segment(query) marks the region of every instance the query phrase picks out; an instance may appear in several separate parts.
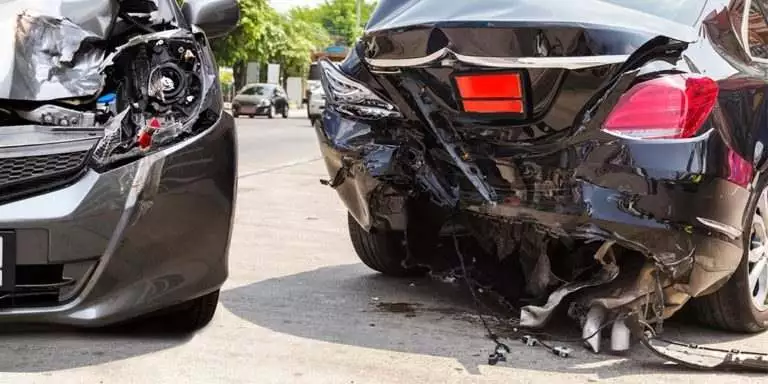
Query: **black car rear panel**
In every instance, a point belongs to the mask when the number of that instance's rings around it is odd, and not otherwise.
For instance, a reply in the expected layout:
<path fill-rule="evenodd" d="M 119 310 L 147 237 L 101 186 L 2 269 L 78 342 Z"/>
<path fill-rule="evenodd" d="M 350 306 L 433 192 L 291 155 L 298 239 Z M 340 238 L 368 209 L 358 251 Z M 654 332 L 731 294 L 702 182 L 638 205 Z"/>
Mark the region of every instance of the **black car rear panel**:
<path fill-rule="evenodd" d="M 622 94 L 637 82 L 660 73 L 706 71 L 706 63 L 715 63 L 718 41 L 709 41 L 704 27 L 700 36 L 686 24 L 628 9 L 602 13 L 590 8 L 578 12 L 578 6 L 604 4 L 598 1 L 550 2 L 518 1 L 496 9 L 468 3 L 444 4 L 433 1 L 384 1 L 369 25 L 370 30 L 341 68 L 344 72 L 398 107 L 402 119 L 360 120 L 327 107 L 318 134 L 331 181 L 354 218 L 366 228 L 427 232 L 420 226 L 462 213 L 489 222 L 532 225 L 550 237 L 614 243 L 646 256 L 650 263 L 674 276 L 664 282 L 665 293 L 673 298 L 663 316 L 670 316 L 690 298 L 712 292 L 737 268 L 744 245 L 742 229 L 750 224 L 747 213 L 756 204 L 751 188 L 752 176 L 738 167 L 753 160 L 754 139 L 736 127 L 745 115 L 733 107 L 750 97 L 726 87 L 734 71 L 722 62 L 709 74 L 721 85 L 720 100 L 713 113 L 694 138 L 682 140 L 639 140 L 620 137 L 602 131 L 602 124 Z M 526 80 L 525 116 L 466 114 L 462 110 L 453 78 L 458 74 L 512 72 L 520 73 Z M 482 239 L 499 253 L 511 235 L 489 230 Z M 638 281 L 621 301 L 627 304 L 649 289 L 649 281 Z M 428 248 L 413 253 L 430 254 Z M 436 209 L 423 210 L 426 203 Z"/>

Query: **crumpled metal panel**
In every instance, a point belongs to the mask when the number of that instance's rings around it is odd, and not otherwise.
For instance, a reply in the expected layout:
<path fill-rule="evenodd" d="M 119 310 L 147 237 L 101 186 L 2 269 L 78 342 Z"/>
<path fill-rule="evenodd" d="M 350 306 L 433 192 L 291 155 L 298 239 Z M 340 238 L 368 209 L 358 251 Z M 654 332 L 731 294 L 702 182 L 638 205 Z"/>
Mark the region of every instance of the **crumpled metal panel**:
<path fill-rule="evenodd" d="M 110 0 L 8 0 L 0 4 L 0 99 L 36 101 L 90 97 L 97 95 L 103 87 L 102 71 L 104 67 L 105 55 L 103 43 L 112 27 L 117 2 Z M 186 23 L 175 7 L 169 7 L 165 1 L 153 0 L 120 0 L 120 5 L 124 10 L 147 15 L 152 24 L 166 24 L 186 29 Z"/>
<path fill-rule="evenodd" d="M 15 41 L 13 54 L 5 57 L 12 57 L 14 62 L 12 76 L 4 78 L 11 84 L 6 93 L 0 94 L 0 98 L 19 100 L 34 100 L 38 101 L 93 96 L 100 92 L 103 85 L 103 78 L 99 70 L 104 55 L 104 51 L 92 45 L 100 38 L 66 19 L 33 14 L 25 12 L 16 17 Z"/>

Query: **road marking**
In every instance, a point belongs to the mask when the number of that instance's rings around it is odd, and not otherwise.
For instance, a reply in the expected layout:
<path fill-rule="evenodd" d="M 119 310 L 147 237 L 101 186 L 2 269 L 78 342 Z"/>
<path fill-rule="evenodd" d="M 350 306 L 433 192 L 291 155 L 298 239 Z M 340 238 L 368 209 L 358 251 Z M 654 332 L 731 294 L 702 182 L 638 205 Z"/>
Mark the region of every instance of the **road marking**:
<path fill-rule="evenodd" d="M 238 179 L 246 178 L 248 177 L 266 174 L 285 169 L 291 168 L 297 166 L 303 165 L 318 161 L 322 159 L 322 157 L 314 157 L 316 158 L 307 159 L 280 165 L 268 168 L 250 172 L 245 173 L 238 175 Z"/>

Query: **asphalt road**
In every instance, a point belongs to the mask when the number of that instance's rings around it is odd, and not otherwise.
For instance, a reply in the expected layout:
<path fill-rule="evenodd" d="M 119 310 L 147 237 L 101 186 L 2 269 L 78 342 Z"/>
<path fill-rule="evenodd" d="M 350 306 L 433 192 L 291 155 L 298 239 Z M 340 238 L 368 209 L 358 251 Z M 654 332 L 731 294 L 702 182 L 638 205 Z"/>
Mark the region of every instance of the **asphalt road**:
<path fill-rule="evenodd" d="M 230 277 L 223 290 L 219 309 L 211 325 L 192 337 L 167 336 L 150 324 L 107 331 L 36 328 L 5 329 L 0 332 L 0 383 L 400 383 L 568 383 L 591 382 L 632 383 L 733 383 L 766 380 L 756 375 L 700 373 L 664 365 L 638 345 L 628 357 L 591 354 L 573 343 L 574 357 L 561 360 L 543 349 L 526 347 L 517 341 L 510 341 L 509 361 L 493 367 L 486 364 L 493 346 L 485 336 L 462 286 L 427 280 L 388 279 L 372 273 L 358 262 L 347 238 L 345 212 L 334 192 L 317 181 L 326 176 L 309 122 L 298 113 L 291 119 L 239 118 L 240 169 L 238 210 L 230 257 Z M 669 324 L 666 334 L 699 343 L 768 351 L 768 335 L 755 336 L 729 335 L 692 326 Z M 567 335 L 577 328 L 567 321 L 557 332 Z"/>

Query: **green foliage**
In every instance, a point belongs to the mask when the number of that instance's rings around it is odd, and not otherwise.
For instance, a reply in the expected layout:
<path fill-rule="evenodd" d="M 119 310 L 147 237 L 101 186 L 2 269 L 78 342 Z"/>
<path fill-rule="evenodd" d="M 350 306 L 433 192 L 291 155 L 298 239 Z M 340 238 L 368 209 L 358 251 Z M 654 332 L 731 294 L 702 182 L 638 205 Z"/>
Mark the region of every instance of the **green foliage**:
<path fill-rule="evenodd" d="M 290 16 L 284 18 L 282 27 L 285 34 L 285 39 L 281 40 L 275 56 L 274 57 L 275 61 L 282 64 L 286 76 L 299 76 L 303 75 L 310 61 L 310 53 L 315 50 L 321 49 L 329 44 L 331 41 L 328 34 L 320 24 L 298 18 L 296 19 Z"/>
<path fill-rule="evenodd" d="M 357 13 L 357 0 L 327 0 L 322 4 L 316 8 L 300 7 L 294 8 L 291 12 L 292 19 L 298 19 L 321 24 L 331 36 L 337 37 L 339 43 L 346 45 L 352 45 L 361 35 L 366 22 L 370 17 L 377 3 L 360 0 L 360 19 L 358 24 Z"/>
<path fill-rule="evenodd" d="M 281 26 L 280 17 L 269 5 L 267 0 L 238 0 L 241 16 L 239 25 L 226 37 L 213 40 L 212 44 L 219 65 L 233 65 L 238 62 L 256 61 L 264 63 L 274 54 L 281 38 L 286 38 Z"/>
<path fill-rule="evenodd" d="M 285 15 L 278 14 L 270 5 L 268 0 L 237 0 L 241 11 L 241 18 L 239 24 L 228 36 L 211 41 L 219 66 L 233 66 L 235 86 L 241 86 L 244 79 L 246 62 L 280 63 L 286 76 L 302 76 L 308 67 L 312 51 L 319 50 L 333 43 L 348 45 L 352 45 L 362 33 L 363 26 L 375 7 L 375 3 L 360 0 L 360 19 L 358 23 L 356 0 L 329 0 L 317 7 L 297 7 Z"/>

